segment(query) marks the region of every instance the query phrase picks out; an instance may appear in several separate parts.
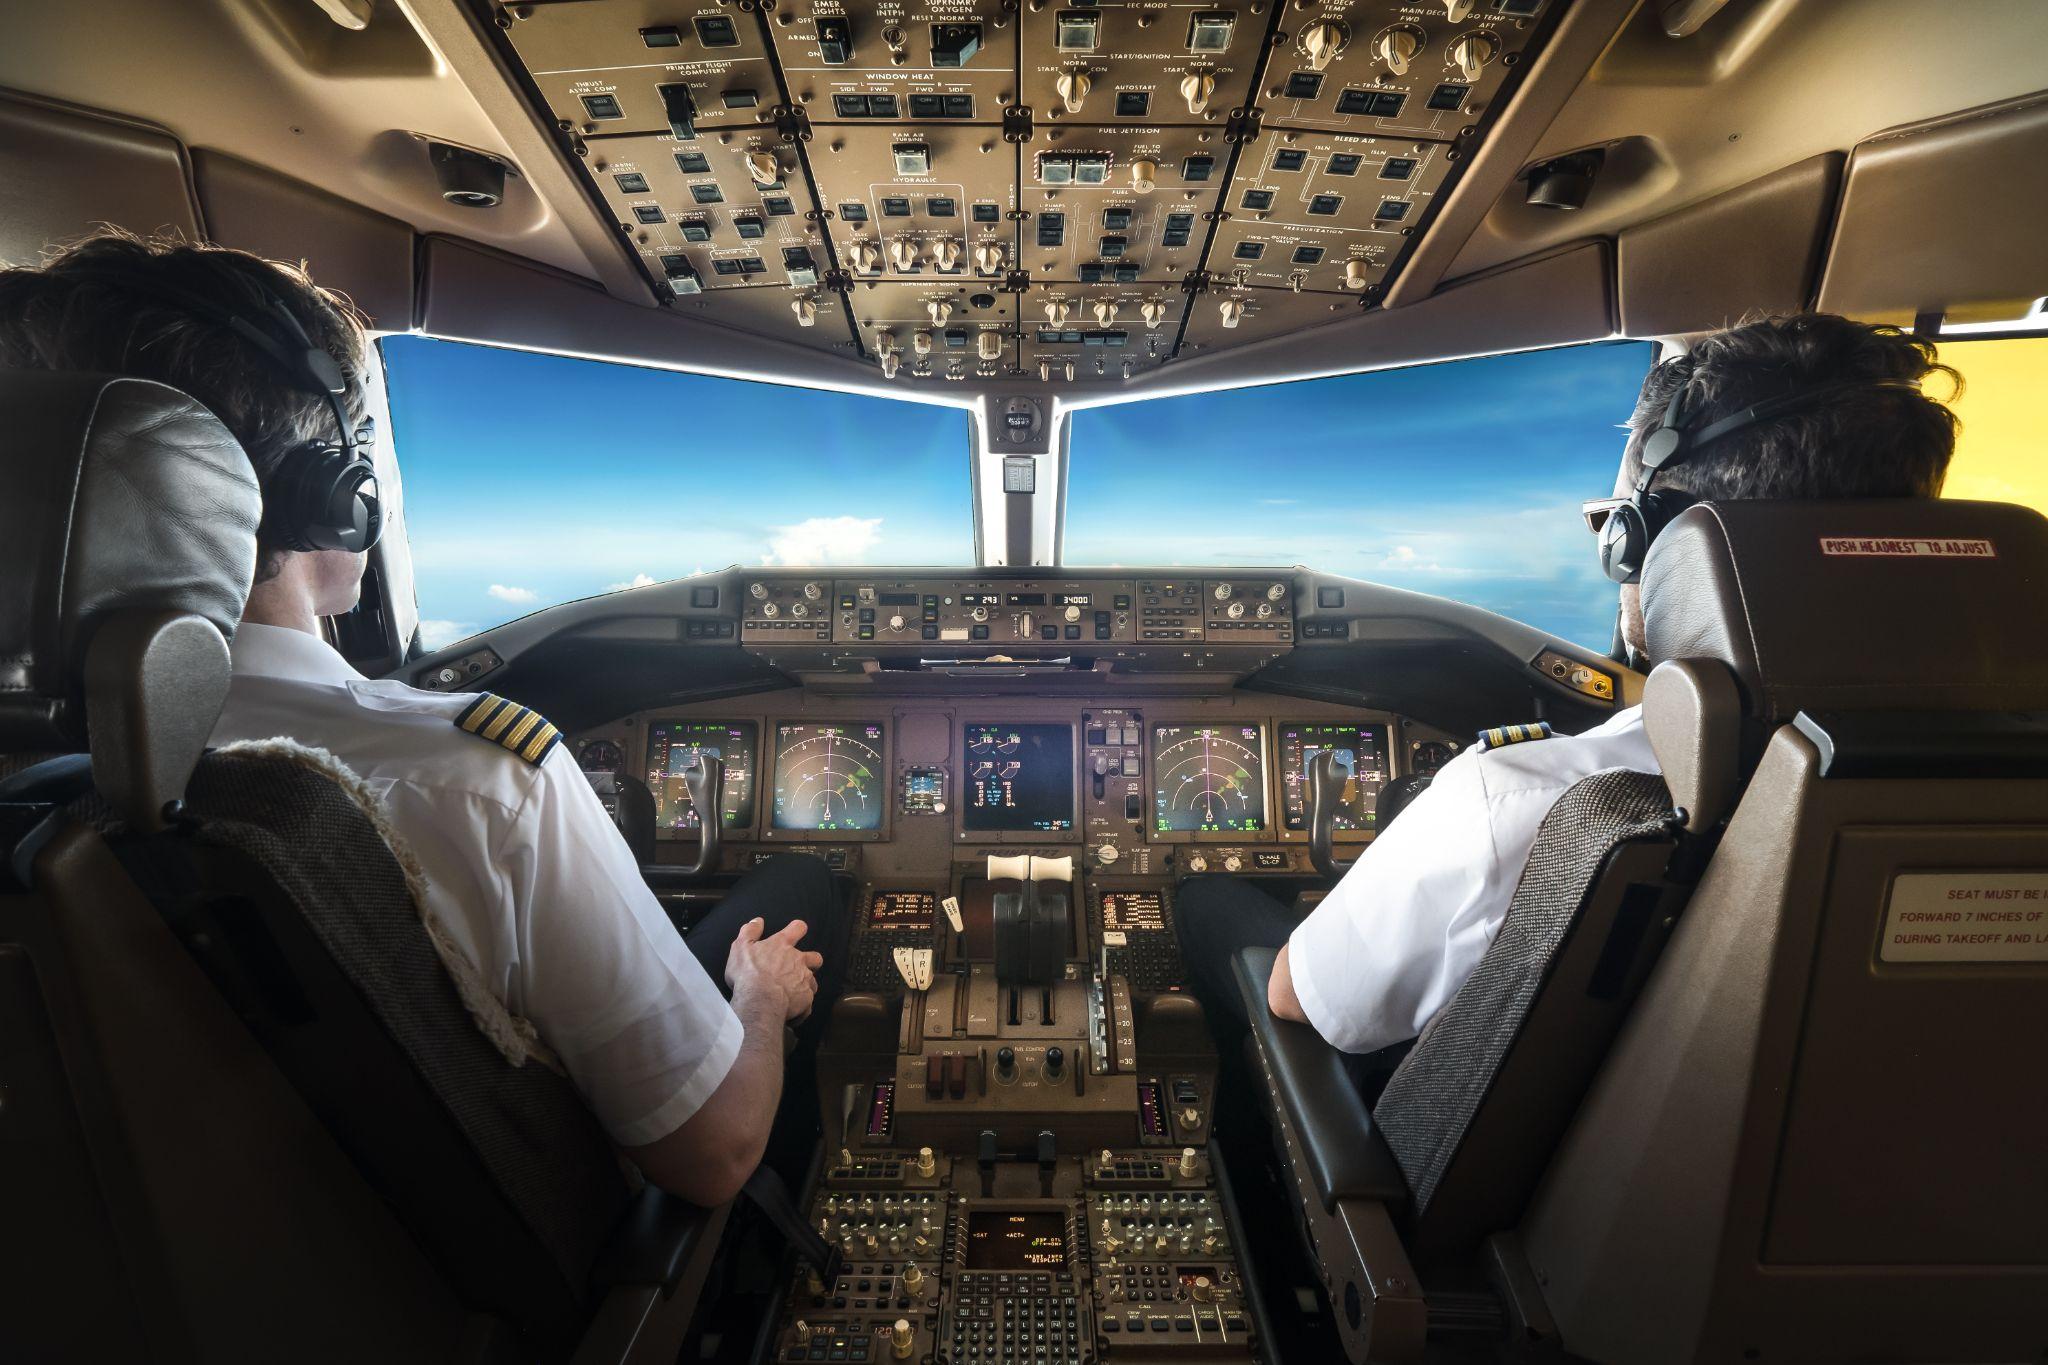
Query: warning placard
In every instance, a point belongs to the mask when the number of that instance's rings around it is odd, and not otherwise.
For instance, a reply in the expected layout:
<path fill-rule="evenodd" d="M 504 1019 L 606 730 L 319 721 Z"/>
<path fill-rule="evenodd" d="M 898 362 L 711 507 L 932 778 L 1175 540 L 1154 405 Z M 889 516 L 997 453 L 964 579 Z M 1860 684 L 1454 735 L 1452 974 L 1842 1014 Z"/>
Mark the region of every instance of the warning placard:
<path fill-rule="evenodd" d="M 1953 872 L 1905 873 L 1893 879 L 1879 958 L 1894 962 L 2048 961 L 2048 871 L 1971 873 Z"/>
<path fill-rule="evenodd" d="M 1831 556 L 1886 557 L 1996 558 L 1996 551 L 1991 541 L 1984 539 L 1871 537 L 1821 537 L 1820 542 L 1821 553 Z"/>

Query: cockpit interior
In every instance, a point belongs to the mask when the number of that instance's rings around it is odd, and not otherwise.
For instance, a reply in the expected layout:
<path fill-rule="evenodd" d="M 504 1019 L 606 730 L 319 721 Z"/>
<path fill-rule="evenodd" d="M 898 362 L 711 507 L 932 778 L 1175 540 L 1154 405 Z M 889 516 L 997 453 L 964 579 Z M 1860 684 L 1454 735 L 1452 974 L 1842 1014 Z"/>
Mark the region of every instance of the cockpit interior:
<path fill-rule="evenodd" d="M 2048 1347 L 2048 596 L 2048 4 L 2007 0 L 0 0 L 0 1137 L 0 1360 L 977 1365 L 1407 1362 L 2041 1362 Z M 388 793 L 311 740 L 254 757 L 217 739 L 243 597 L 217 566 L 256 553 L 218 425 L 170 388 L 7 361 L 5 274 L 109 228 L 298 264 L 368 318 L 360 451 L 381 502 L 354 607 L 321 616 L 319 638 L 502 777 L 570 763 L 636 884 L 686 945 L 750 877 L 803 860 L 830 889 L 829 976 L 758 1174 L 715 1207 L 683 1198 L 628 1158 L 494 981 L 458 963 Z M 1944 497 L 1702 500 L 1663 525 L 1635 580 L 1603 573 L 1578 504 L 1643 505 L 1622 449 L 1651 367 L 1744 320 L 1813 313 L 1896 329 L 1962 375 Z M 1330 971 L 1213 913 L 1226 884 L 1303 923 L 1341 894 L 1396 922 L 1410 907 L 1373 879 L 1434 837 L 1456 775 L 1534 762 L 1634 712 L 1656 773 L 1600 770 L 1557 796 L 1445 998 L 1394 1047 L 1345 1050 L 1272 1004 Z"/>

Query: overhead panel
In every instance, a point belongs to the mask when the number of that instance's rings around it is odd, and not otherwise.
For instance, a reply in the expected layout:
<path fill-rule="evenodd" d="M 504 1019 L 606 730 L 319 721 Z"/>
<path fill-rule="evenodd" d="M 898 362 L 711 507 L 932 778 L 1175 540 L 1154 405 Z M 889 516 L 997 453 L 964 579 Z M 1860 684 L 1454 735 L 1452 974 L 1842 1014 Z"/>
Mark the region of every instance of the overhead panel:
<path fill-rule="evenodd" d="M 1050 0 L 544 0 L 507 7 L 471 0 L 504 41 L 603 205 L 635 248 L 661 298 L 682 313 L 818 347 L 851 348 L 904 383 L 1019 376 L 1060 383 L 1121 382 L 1196 350 L 1222 349 L 1328 322 L 1374 306 L 1416 243 L 1562 0 L 1227 0 L 1213 4 L 1063 4 Z"/>
<path fill-rule="evenodd" d="M 868 5 L 831 0 L 781 0 L 770 8 L 769 29 L 796 106 L 814 123 L 972 122 L 1001 125 L 1005 109 L 1015 101 L 1018 29 L 1013 0 L 918 0 Z"/>
<path fill-rule="evenodd" d="M 1223 204 L 1225 212 L 1210 259 L 1210 274 L 1238 283 L 1354 294 L 1378 286 L 1426 213 L 1449 170 L 1445 145 L 1417 140 L 1393 140 L 1348 134 L 1273 128 L 1244 146 Z"/>
<path fill-rule="evenodd" d="M 668 0 L 544 0 L 507 6 L 505 32 L 560 127 L 590 136 L 739 126 L 769 120 L 782 95 L 758 20 L 749 7 L 715 3 L 679 5 Z"/>

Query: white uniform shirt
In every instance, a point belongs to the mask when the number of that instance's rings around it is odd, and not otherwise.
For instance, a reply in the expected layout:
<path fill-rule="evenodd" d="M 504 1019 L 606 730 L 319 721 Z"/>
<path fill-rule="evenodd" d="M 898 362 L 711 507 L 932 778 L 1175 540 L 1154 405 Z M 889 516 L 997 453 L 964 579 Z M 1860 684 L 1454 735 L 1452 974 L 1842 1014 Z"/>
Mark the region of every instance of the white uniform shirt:
<path fill-rule="evenodd" d="M 646 887 L 626 844 L 562 744 L 535 767 L 501 746 L 458 729 L 454 721 L 476 695 L 442 694 L 364 678 L 322 640 L 301 631 L 244 623 L 235 637 L 230 695 L 212 737 L 213 745 L 283 736 L 330 752 L 381 795 L 389 819 L 424 867 L 431 909 L 507 1008 L 536 1026 L 617 1143 L 633 1147 L 656 1141 L 689 1119 L 723 1080 L 739 1053 L 743 1026 Z"/>
<path fill-rule="evenodd" d="M 1367 849 L 1322 902 L 1297 926 L 1288 943 L 1291 977 L 1306 1017 L 1326 1041 L 1348 1053 L 1366 1053 L 1416 1037 L 1472 973 L 1504 920 L 1543 819 L 1563 792 L 1585 777 L 1611 770 L 1659 772 L 1637 707 L 1621 712 L 1587 733 L 1464 752 L 1443 767 L 1432 783 Z"/>

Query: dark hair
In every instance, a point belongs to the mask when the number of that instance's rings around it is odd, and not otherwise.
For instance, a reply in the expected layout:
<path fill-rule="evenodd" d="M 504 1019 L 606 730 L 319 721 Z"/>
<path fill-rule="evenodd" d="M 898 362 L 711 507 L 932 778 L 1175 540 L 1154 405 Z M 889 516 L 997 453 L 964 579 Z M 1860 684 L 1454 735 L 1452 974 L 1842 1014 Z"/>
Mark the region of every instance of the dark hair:
<path fill-rule="evenodd" d="M 1704 500 L 1938 496 L 1955 444 L 1958 421 L 1946 405 L 1918 391 L 1850 388 L 1806 407 L 1718 439 L 1657 474 L 1652 487 L 1677 489 Z M 1630 486 L 1641 476 L 1640 449 L 1647 433 L 1656 428 L 1681 386 L 1687 425 L 1695 429 L 1765 398 L 1863 379 L 1921 381 L 1942 374 L 1952 386 L 1948 401 L 1961 392 L 1962 382 L 1955 369 L 1937 362 L 1933 344 L 1888 326 L 1865 324 L 1832 313 L 1754 318 L 1700 340 L 1688 352 L 1656 367 L 1647 378 L 1630 422 L 1624 465 Z"/>
<path fill-rule="evenodd" d="M 302 266 L 270 261 L 239 250 L 106 229 L 53 252 L 39 268 L 0 269 L 0 366 L 27 369 L 100 371 L 151 379 L 173 386 L 205 405 L 236 437 L 260 478 L 267 481 L 292 449 L 308 441 L 336 439 L 333 412 L 323 399 L 294 385 L 277 363 L 218 321 L 148 290 L 149 283 L 202 296 L 233 310 L 256 312 L 257 284 L 282 301 L 308 333 L 335 358 L 349 387 L 343 403 L 354 425 L 364 421 L 365 319 L 345 297 L 314 285 Z M 284 549 L 259 536 L 257 582 L 276 576 Z"/>

